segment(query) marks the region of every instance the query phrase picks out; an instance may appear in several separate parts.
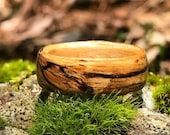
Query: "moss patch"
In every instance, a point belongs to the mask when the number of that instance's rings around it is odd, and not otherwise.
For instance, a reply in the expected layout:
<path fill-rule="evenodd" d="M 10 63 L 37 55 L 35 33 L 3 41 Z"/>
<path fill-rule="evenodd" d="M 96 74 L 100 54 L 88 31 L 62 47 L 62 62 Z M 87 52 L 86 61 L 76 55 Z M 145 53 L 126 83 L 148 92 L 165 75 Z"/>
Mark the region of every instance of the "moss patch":
<path fill-rule="evenodd" d="M 155 109 L 156 109 L 161 112 L 164 113 L 170 114 L 170 84 L 165 84 L 157 86 L 156 86 L 154 91 L 153 93 L 153 97 L 155 101 Z"/>
<path fill-rule="evenodd" d="M 25 60 L 20 59 L 18 60 L 13 60 L 3 63 L 0 68 L 0 80 L 1 84 L 3 82 L 9 82 L 7 81 L 15 82 L 19 81 L 19 80 L 29 74 L 33 71 L 35 70 L 35 64 L 32 63 L 32 62 Z"/>
<path fill-rule="evenodd" d="M 160 112 L 163 113 L 165 113 L 170 114 L 170 76 L 164 76 L 162 77 L 158 75 L 156 75 L 152 73 L 150 73 L 148 78 L 148 82 L 153 86 L 153 96 L 155 103 L 155 109 Z"/>
<path fill-rule="evenodd" d="M 7 124 L 5 120 L 4 119 L 0 117 L 0 130 L 3 130 Z"/>
<path fill-rule="evenodd" d="M 56 135 L 54 134 L 63 135 L 88 135 L 93 134 L 91 135 L 118 134 L 123 134 L 129 128 L 130 122 L 134 117 L 137 112 L 133 105 L 128 102 L 124 103 L 119 99 L 119 100 L 110 96 L 104 96 L 99 98 L 94 96 L 92 99 L 79 97 L 80 96 L 69 96 L 57 94 L 53 99 L 48 101 L 44 104 L 38 104 L 36 108 L 36 114 L 33 123 L 32 127 L 28 130 L 31 135 L 40 135 L 45 134 Z"/>

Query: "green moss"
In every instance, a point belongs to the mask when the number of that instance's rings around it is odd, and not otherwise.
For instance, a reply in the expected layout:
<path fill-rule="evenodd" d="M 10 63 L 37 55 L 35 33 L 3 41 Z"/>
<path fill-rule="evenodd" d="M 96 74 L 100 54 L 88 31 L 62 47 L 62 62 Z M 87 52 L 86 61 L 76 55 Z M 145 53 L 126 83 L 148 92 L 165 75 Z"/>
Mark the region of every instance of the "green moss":
<path fill-rule="evenodd" d="M 170 76 L 164 76 L 162 77 L 158 75 L 156 75 L 152 73 L 150 73 L 148 78 L 148 82 L 153 86 L 154 86 L 153 93 L 153 98 L 155 102 L 155 109 L 160 112 L 170 114 Z"/>
<path fill-rule="evenodd" d="M 154 108 L 163 113 L 165 113 L 170 114 L 170 84 L 164 84 L 156 86 L 153 92 L 153 97 L 155 101 L 155 107 L 157 108 Z"/>
<path fill-rule="evenodd" d="M 155 74 L 151 72 L 150 72 L 147 78 L 147 82 L 151 85 L 156 86 L 162 84 L 163 84 L 163 78 L 162 80 L 161 76 Z"/>
<path fill-rule="evenodd" d="M 56 135 L 93 135 L 116 134 L 124 133 L 129 127 L 130 121 L 134 118 L 137 111 L 129 102 L 123 103 L 116 99 L 112 97 L 104 96 L 99 98 L 94 96 L 92 99 L 79 97 L 80 96 L 75 96 L 57 95 L 56 97 L 49 101 L 43 104 L 38 104 L 36 108 L 36 114 L 33 123 L 32 127 L 28 130 L 31 135 L 41 135 L 45 134 Z"/>
<path fill-rule="evenodd" d="M 114 37 L 116 41 L 120 42 L 124 42 L 127 38 L 128 33 L 128 29 L 124 28 L 120 29 L 116 32 L 116 33 L 115 37 Z"/>
<path fill-rule="evenodd" d="M 5 120 L 4 119 L 0 117 L 0 130 L 3 130 L 7 124 Z"/>
<path fill-rule="evenodd" d="M 13 60 L 6 62 L 5 63 L 1 65 L 0 70 L 0 82 L 6 82 L 10 81 L 13 82 L 17 82 L 22 78 L 29 74 L 33 71 L 35 70 L 35 66 L 32 62 L 25 60 L 20 59 L 18 60 Z"/>

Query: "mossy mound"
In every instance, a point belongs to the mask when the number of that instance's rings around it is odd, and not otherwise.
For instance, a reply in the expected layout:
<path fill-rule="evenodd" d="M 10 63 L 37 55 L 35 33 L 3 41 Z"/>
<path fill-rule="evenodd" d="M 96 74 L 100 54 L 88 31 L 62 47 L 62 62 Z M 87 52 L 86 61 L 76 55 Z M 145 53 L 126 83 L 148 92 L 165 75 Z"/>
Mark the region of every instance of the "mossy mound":
<path fill-rule="evenodd" d="M 129 128 L 130 122 L 134 117 L 137 111 L 133 106 L 133 105 L 128 102 L 122 104 L 121 101 L 114 98 L 104 96 L 99 98 L 95 97 L 91 99 L 74 96 L 75 97 L 63 95 L 59 94 L 52 99 L 48 101 L 44 104 L 39 104 L 36 108 L 36 114 L 33 123 L 32 128 L 28 129 L 31 135 L 37 135 L 48 134 L 52 135 L 56 134 L 61 135 L 65 134 L 66 135 L 87 135 L 94 134 L 92 135 L 111 134 L 121 134 L 125 133 L 128 128 Z"/>
<path fill-rule="evenodd" d="M 17 60 L 13 60 L 3 63 L 0 68 L 0 82 L 3 83 L 1 82 L 6 82 L 10 81 L 13 82 L 17 82 L 23 78 L 27 75 L 31 73 L 35 70 L 35 64 L 34 64 L 31 62 L 27 60 L 24 60 L 21 59 Z"/>
<path fill-rule="evenodd" d="M 150 73 L 148 79 L 148 81 L 152 87 L 153 91 L 153 97 L 155 104 L 155 109 L 160 112 L 163 113 L 165 113 L 170 114 L 170 76 L 162 76 L 156 75 L 152 73 Z"/>
<path fill-rule="evenodd" d="M 166 84 L 157 86 L 156 87 L 153 93 L 153 97 L 155 101 L 155 106 L 157 110 L 163 113 L 165 113 L 170 114 L 170 84 Z"/>

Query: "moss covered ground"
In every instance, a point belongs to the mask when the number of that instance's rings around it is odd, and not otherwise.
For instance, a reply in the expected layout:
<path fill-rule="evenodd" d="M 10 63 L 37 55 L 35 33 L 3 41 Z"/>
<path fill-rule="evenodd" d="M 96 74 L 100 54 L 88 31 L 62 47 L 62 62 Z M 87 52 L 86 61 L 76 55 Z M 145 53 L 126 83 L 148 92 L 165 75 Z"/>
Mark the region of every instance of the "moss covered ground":
<path fill-rule="evenodd" d="M 53 98 L 45 103 L 46 104 L 41 103 L 37 105 L 36 110 L 36 114 L 33 120 L 33 124 L 29 131 L 30 135 L 40 135 L 45 134 L 56 135 L 97 135 L 120 134 L 124 134 L 129 127 L 131 121 L 135 116 L 137 111 L 133 105 L 129 102 L 125 102 L 123 103 L 121 98 L 110 96 L 105 95 L 101 97 L 85 98 L 78 96 L 70 96 L 66 95 L 56 94 Z"/>

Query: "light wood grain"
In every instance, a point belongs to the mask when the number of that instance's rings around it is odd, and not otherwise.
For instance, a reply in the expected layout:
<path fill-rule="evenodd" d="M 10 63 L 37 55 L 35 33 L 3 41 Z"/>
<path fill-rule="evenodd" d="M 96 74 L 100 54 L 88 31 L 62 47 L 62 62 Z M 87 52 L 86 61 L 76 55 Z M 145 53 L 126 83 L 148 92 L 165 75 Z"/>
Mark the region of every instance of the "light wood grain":
<path fill-rule="evenodd" d="M 144 50 L 135 46 L 118 43 L 114 43 L 105 41 L 82 41 L 78 42 L 62 43 L 53 45 L 49 45 L 41 49 L 38 54 L 37 61 L 37 75 L 39 84 L 44 88 L 48 88 L 52 91 L 59 91 L 62 93 L 84 93 L 95 94 L 104 93 L 117 92 L 121 91 L 122 95 L 132 91 L 136 91 L 141 89 L 144 85 L 146 80 L 147 66 L 147 61 L 146 56 Z"/>

